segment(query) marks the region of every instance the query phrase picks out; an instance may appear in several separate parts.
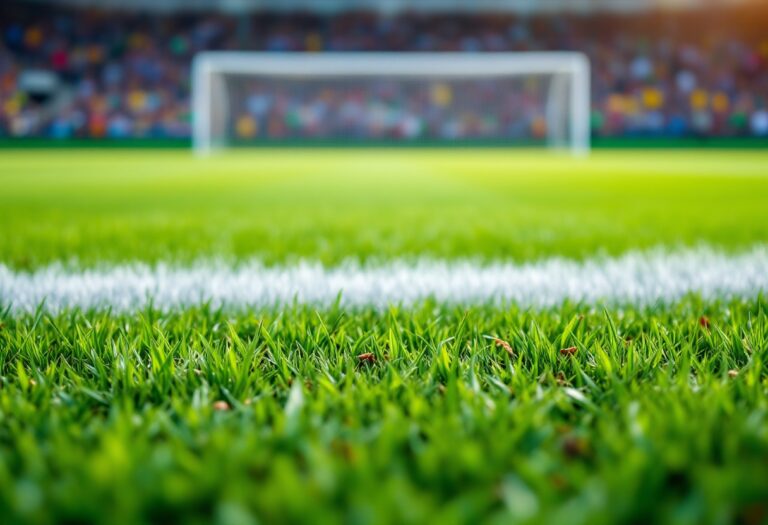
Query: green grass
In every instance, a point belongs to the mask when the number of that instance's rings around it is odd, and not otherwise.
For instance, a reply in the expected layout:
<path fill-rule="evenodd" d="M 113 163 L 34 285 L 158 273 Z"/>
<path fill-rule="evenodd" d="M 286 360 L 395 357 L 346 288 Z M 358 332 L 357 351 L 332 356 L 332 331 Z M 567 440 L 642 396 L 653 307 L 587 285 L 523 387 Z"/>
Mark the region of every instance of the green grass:
<path fill-rule="evenodd" d="M 768 494 L 768 412 L 766 361 L 768 357 L 768 306 L 762 302 L 705 305 L 693 299 L 668 310 L 629 311 L 619 316 L 572 306 L 536 313 L 488 308 L 450 309 L 432 305 L 405 312 L 284 310 L 232 317 L 205 309 L 162 315 L 150 311 L 135 316 L 71 313 L 52 318 L 40 315 L 5 319 L 0 341 L 6 349 L 0 360 L 0 513 L 12 521 L 86 523 L 248 522 L 255 515 L 263 522 L 458 523 L 535 521 L 553 523 L 726 523 L 764 519 Z M 494 336 L 510 343 L 514 356 L 493 342 Z M 216 401 L 226 401 L 230 410 L 214 411 Z M 561 348 L 577 347 L 574 356 L 561 355 Z M 709 330 L 697 320 L 708 313 Z M 366 353 L 374 354 L 373 362 L 359 360 Z"/>
<path fill-rule="evenodd" d="M 149 310 L 132 314 L 68 311 L 55 315 L 0 312 L 0 514 L 2 523 L 401 523 L 766 523 L 768 518 L 768 310 L 765 298 L 725 303 L 690 297 L 674 305 L 604 311 L 573 303 L 542 311 L 484 306 L 462 308 L 430 303 L 393 311 L 294 308 L 234 313 L 203 308 L 165 313 Z M 602 152 L 583 160 L 499 150 L 425 151 L 266 150 L 198 161 L 182 152 L 76 151 L 3 151 L 0 166 L 0 263 L 18 270 L 72 259 L 85 266 L 124 261 L 260 258 L 273 264 L 307 257 L 331 264 L 350 257 L 366 260 L 418 256 L 529 260 L 555 254 L 578 258 L 650 247 L 704 244 L 731 251 L 768 242 L 768 152 Z"/>
<path fill-rule="evenodd" d="M 69 150 L 3 152 L 0 167 L 0 262 L 16 268 L 32 268 L 52 261 L 73 260 L 88 266 L 108 261 L 259 257 L 272 264 L 302 257 L 333 263 L 345 258 L 371 259 L 396 256 L 473 257 L 524 260 L 554 255 L 582 258 L 600 251 L 617 254 L 636 247 L 689 245 L 702 242 L 732 250 L 768 240 L 768 199 L 768 151 L 686 151 L 596 152 L 592 158 L 574 162 L 571 158 L 502 150 L 351 150 L 263 150 L 201 161 L 186 152 Z"/>

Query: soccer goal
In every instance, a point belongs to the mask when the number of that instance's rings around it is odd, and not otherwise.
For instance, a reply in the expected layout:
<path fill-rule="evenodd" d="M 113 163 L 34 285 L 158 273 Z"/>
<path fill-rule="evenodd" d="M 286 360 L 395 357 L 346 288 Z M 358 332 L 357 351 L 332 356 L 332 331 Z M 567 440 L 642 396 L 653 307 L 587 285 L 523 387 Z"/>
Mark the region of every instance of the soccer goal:
<path fill-rule="evenodd" d="M 193 148 L 201 154 L 220 148 L 279 143 L 368 144 L 427 144 L 448 143 L 530 145 L 566 149 L 578 155 L 590 151 L 590 69 L 587 57 L 577 52 L 465 53 L 310 53 L 206 52 L 196 55 L 193 66 Z"/>

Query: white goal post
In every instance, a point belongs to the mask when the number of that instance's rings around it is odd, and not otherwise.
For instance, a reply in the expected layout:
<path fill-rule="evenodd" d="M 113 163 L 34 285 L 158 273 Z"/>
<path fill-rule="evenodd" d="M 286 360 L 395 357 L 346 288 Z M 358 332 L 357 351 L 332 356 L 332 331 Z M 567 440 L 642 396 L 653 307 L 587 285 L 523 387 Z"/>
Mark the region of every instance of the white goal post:
<path fill-rule="evenodd" d="M 489 80 L 507 78 L 544 77 L 548 79 L 541 97 L 543 104 L 542 113 L 546 122 L 546 144 L 552 147 L 566 148 L 575 154 L 586 154 L 590 147 L 590 65 L 586 55 L 576 52 L 432 53 L 353 52 L 305 53 L 215 52 L 202 52 L 194 58 L 192 76 L 193 147 L 195 152 L 205 154 L 224 144 L 216 138 L 225 135 L 231 95 L 227 88 L 228 79 L 278 79 L 303 82 L 334 79 L 370 79 L 378 81 L 436 79 Z"/>

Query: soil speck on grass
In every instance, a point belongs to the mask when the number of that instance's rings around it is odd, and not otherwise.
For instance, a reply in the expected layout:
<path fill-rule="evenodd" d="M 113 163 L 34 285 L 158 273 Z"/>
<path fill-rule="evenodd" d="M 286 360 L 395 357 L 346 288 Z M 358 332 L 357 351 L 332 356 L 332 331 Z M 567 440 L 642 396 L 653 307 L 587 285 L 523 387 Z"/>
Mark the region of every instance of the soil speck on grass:
<path fill-rule="evenodd" d="M 563 440 L 562 447 L 563 453 L 569 458 L 574 459 L 585 456 L 588 451 L 588 445 L 584 439 L 574 436 L 568 436 Z"/>
<path fill-rule="evenodd" d="M 213 408 L 215 411 L 226 411 L 230 410 L 230 406 L 227 402 L 222 400 L 219 400 L 215 402 L 214 401 Z"/>

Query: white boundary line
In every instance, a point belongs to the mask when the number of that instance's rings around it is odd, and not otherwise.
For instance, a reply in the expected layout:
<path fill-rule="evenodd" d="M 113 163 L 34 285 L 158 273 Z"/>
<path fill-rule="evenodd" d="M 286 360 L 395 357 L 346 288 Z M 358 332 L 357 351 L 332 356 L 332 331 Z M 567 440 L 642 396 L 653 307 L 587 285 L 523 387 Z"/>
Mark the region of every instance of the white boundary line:
<path fill-rule="evenodd" d="M 661 250 L 628 253 L 616 258 L 601 257 L 581 262 L 557 258 L 522 264 L 500 262 L 484 264 L 468 260 L 396 260 L 375 265 L 362 265 L 350 262 L 329 268 L 310 261 L 287 266 L 266 267 L 255 260 L 234 266 L 223 263 L 203 262 L 185 266 L 132 264 L 96 269 L 74 270 L 53 264 L 30 273 L 14 271 L 0 264 L 0 303 L 10 306 L 13 312 L 32 312 L 44 301 L 47 311 L 56 312 L 69 308 L 100 309 L 128 312 L 144 308 L 150 304 L 162 310 L 190 307 L 208 302 L 213 306 L 240 309 L 304 304 L 322 307 L 333 304 L 341 293 L 341 304 L 347 308 L 366 307 L 382 308 L 394 304 L 408 306 L 430 298 L 440 303 L 455 304 L 514 303 L 525 307 L 546 308 L 570 301 L 594 305 L 598 304 L 639 306 L 673 302 L 691 293 L 699 294 L 705 299 L 753 298 L 768 290 L 768 246 L 757 246 L 748 251 L 730 255 L 704 248 L 670 252 Z"/>

